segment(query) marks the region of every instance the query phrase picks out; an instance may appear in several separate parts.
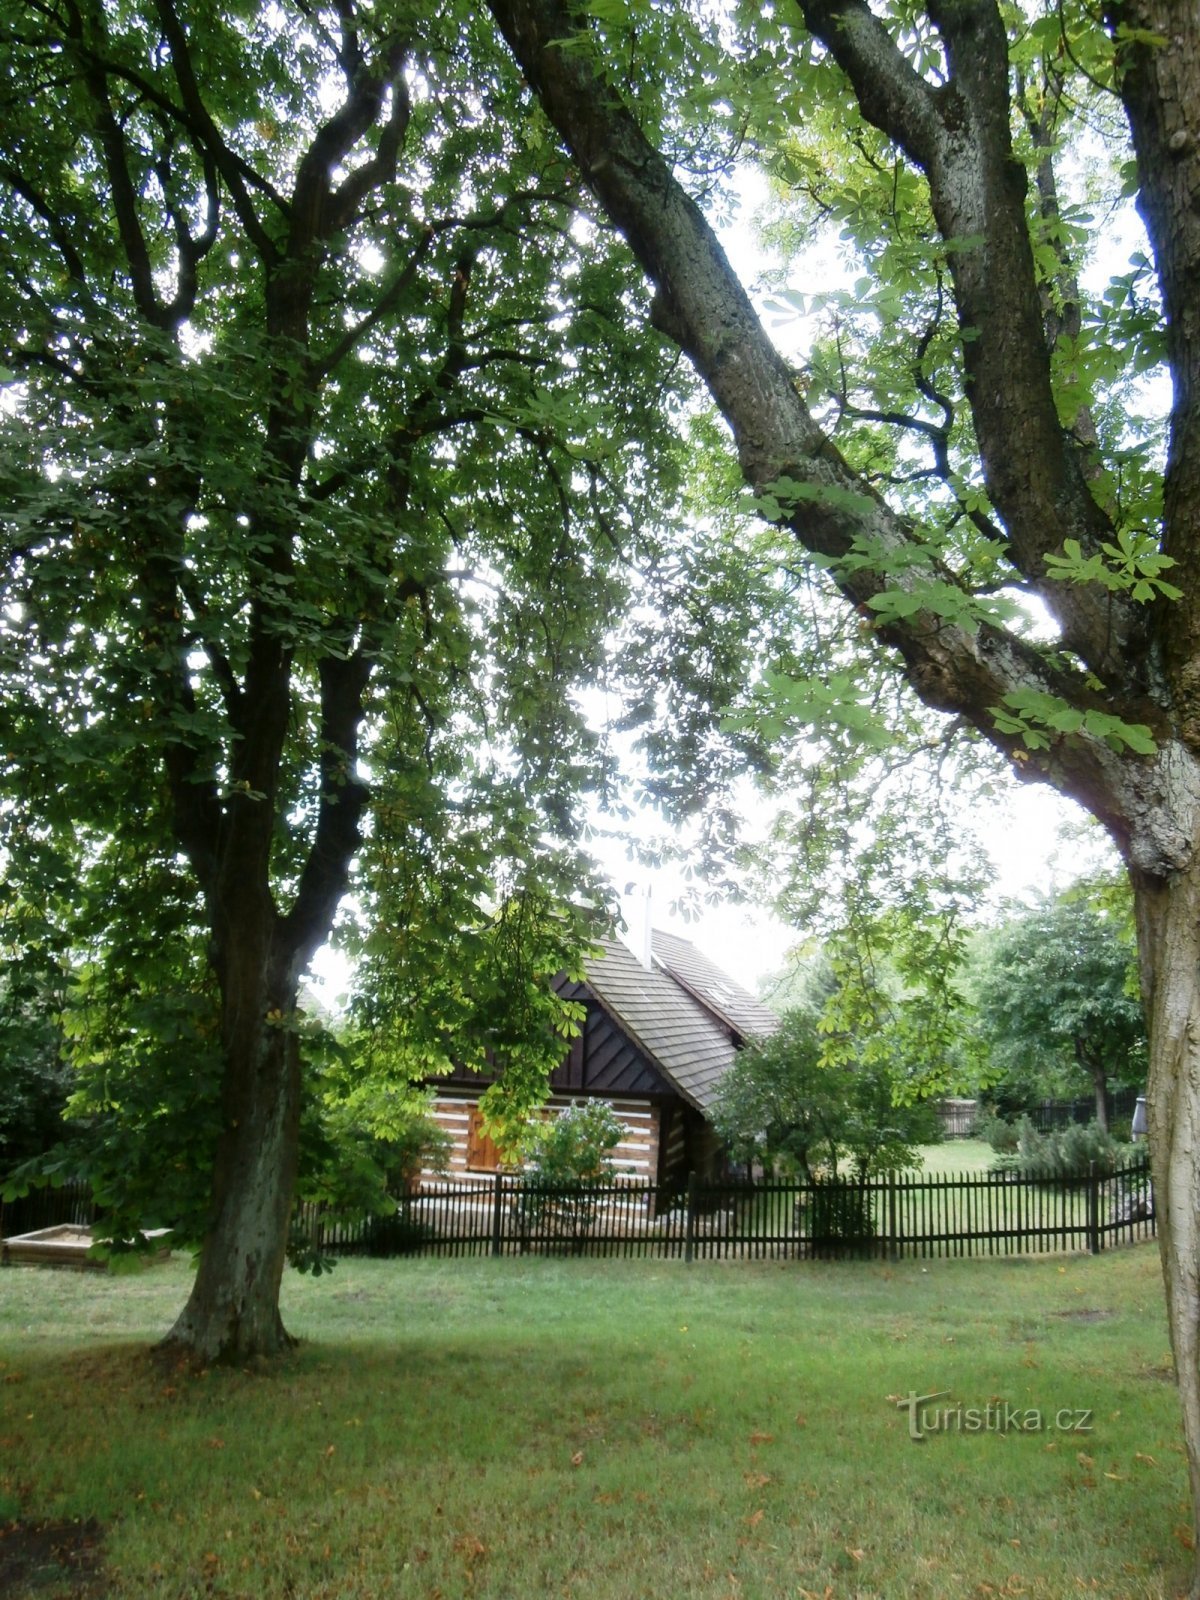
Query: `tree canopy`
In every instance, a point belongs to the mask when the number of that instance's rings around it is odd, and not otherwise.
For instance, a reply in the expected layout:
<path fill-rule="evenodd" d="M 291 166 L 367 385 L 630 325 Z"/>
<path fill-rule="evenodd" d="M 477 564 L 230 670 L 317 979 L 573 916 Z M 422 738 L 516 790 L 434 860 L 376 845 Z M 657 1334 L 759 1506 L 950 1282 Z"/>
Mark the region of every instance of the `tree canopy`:
<path fill-rule="evenodd" d="M 822 1048 L 822 1016 L 812 1003 L 790 1009 L 777 1033 L 742 1050 L 721 1083 L 713 1113 L 714 1124 L 735 1160 L 812 1181 L 819 1171 L 836 1175 L 844 1162 L 858 1179 L 920 1165 L 918 1146 L 940 1138 L 940 1121 L 930 1101 L 897 1101 L 905 1077 L 898 1064 L 869 1049 L 842 1048 L 832 1061 Z"/>
<path fill-rule="evenodd" d="M 1011 916 L 985 941 L 979 960 L 975 999 L 996 1082 L 992 1092 L 1037 1094 L 1036 1084 L 1054 1084 L 1057 1094 L 1087 1092 L 1095 1094 L 1097 1122 L 1109 1128 L 1109 1090 L 1116 1085 L 1142 1083 L 1145 1070 L 1145 1033 L 1140 999 L 1134 987 L 1134 954 L 1131 930 L 1122 927 L 1119 915 L 1095 906 L 1081 894 L 1046 901 Z"/>

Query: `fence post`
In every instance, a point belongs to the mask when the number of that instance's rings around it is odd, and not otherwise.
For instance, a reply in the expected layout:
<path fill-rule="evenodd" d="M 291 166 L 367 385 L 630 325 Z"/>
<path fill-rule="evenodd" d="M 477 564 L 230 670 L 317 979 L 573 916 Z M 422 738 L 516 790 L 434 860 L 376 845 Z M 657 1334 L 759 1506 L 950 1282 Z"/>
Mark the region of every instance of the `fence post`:
<path fill-rule="evenodd" d="M 502 1206 L 503 1172 L 498 1169 L 495 1174 L 494 1187 L 491 1254 L 498 1257 L 501 1253 L 502 1231 Z"/>
<path fill-rule="evenodd" d="M 1101 1247 L 1099 1220 L 1099 1180 L 1094 1160 L 1089 1166 L 1087 1201 L 1088 1248 L 1090 1254 L 1099 1254 Z"/>
<path fill-rule="evenodd" d="M 887 1173 L 888 1249 L 889 1260 L 895 1261 L 899 1259 L 899 1252 L 897 1236 L 896 1203 L 896 1171 L 892 1169 Z"/>
<path fill-rule="evenodd" d="M 694 1259 L 696 1204 L 696 1174 L 694 1170 L 689 1173 L 687 1188 L 687 1209 L 686 1213 L 684 1261 L 689 1265 Z"/>

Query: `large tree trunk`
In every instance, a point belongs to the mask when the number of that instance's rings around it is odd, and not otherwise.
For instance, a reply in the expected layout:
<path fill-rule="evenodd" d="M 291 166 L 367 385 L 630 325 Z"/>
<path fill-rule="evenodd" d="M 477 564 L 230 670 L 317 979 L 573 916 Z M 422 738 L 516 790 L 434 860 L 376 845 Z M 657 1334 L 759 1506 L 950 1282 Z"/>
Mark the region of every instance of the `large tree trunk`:
<path fill-rule="evenodd" d="M 297 1170 L 301 1097 L 299 1051 L 292 1025 L 298 984 L 291 965 L 272 973 L 272 962 L 257 957 L 263 946 L 239 939 L 222 971 L 223 1034 L 226 1059 L 223 1092 L 223 1125 L 214 1168 L 212 1206 L 199 1266 L 189 1299 L 164 1343 L 164 1349 L 198 1365 L 274 1355 L 293 1343 L 283 1326 L 278 1305 Z"/>
<path fill-rule="evenodd" d="M 1134 881 L 1142 981 L 1149 1037 L 1147 1112 L 1156 1219 L 1165 1284 L 1170 1332 L 1183 1419 L 1191 1485 L 1195 1547 L 1200 1551 L 1200 863 L 1163 881 Z M 1200 1574 L 1196 1573 L 1190 1594 L 1200 1600 Z"/>

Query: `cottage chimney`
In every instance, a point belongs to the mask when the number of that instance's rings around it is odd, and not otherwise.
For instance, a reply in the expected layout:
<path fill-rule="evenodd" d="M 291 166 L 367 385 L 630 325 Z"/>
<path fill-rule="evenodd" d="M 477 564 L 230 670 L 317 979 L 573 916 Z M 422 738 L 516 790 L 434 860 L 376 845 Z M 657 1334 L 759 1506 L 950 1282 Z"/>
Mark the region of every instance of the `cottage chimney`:
<path fill-rule="evenodd" d="M 649 882 L 643 887 L 630 881 L 625 887 L 625 897 L 635 897 L 641 901 L 641 925 L 636 927 L 634 915 L 630 919 L 632 925 L 630 931 L 633 952 L 646 971 L 653 970 L 652 931 L 652 892 Z"/>

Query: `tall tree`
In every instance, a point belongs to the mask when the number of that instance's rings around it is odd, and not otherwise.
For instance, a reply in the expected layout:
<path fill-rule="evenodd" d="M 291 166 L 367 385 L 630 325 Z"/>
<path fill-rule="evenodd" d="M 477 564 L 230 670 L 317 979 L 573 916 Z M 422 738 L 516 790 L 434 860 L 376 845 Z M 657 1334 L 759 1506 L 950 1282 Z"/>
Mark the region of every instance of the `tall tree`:
<path fill-rule="evenodd" d="M 104 1051 L 142 1053 L 162 1016 L 153 987 L 175 975 L 174 1065 L 216 1061 L 212 1196 L 197 1279 L 172 1338 L 199 1360 L 272 1351 L 286 1340 L 277 1305 L 296 1163 L 301 1091 L 297 983 L 330 929 L 364 837 L 377 873 L 361 898 L 408 918 L 408 1006 L 426 1016 L 434 989 L 418 956 L 454 968 L 448 930 L 467 922 L 493 997 L 525 993 L 528 942 L 505 937 L 515 911 L 489 923 L 489 897 L 540 910 L 541 955 L 561 966 L 580 934 L 553 906 L 574 882 L 562 864 L 581 790 L 605 782 L 607 756 L 585 729 L 571 690 L 600 670 L 606 623 L 624 594 L 618 560 L 662 486 L 652 449 L 669 359 L 621 337 L 642 288 L 606 226 L 579 213 L 577 183 L 558 150 L 525 122 L 522 82 L 485 20 L 464 5 L 209 5 L 200 0 L 31 0 L 0 8 L 0 430 L 5 582 L 0 618 L 4 857 L 9 877 L 83 957 L 85 1022 Z M 454 1014 L 427 1022 L 428 1038 L 469 1023 L 460 966 Z"/>
<path fill-rule="evenodd" d="M 1005 8 L 995 0 L 940 0 L 923 7 L 834 0 L 745 9 L 736 27 L 691 46 L 678 13 L 665 22 L 649 6 L 578 8 L 558 0 L 488 0 L 540 103 L 656 288 L 652 322 L 686 350 L 731 429 L 742 473 L 766 513 L 822 566 L 927 704 L 965 719 L 1022 774 L 1070 794 L 1105 825 L 1128 867 L 1136 902 L 1141 979 L 1150 1039 L 1148 1106 L 1162 1256 L 1200 1547 L 1200 766 L 1200 146 L 1193 114 L 1200 97 L 1200 14 L 1192 0 L 1110 0 L 1094 11 L 1072 4 Z M 853 160 L 857 188 L 841 198 L 848 236 L 873 234 L 862 296 L 905 361 L 900 377 L 877 386 L 853 372 L 826 413 L 819 374 L 797 370 L 770 342 L 660 131 L 667 73 L 766 132 L 783 176 L 821 201 L 819 177 Z M 1077 268 L 1081 223 L 1059 196 L 1062 142 L 1099 104 L 1148 235 L 1148 253 L 1098 299 L 1084 299 Z M 1132 377 L 1161 361 L 1173 394 L 1163 471 L 1148 440 L 1127 427 Z M 812 124 L 842 130 L 839 155 L 816 158 L 803 141 Z M 1040 602 L 1042 625 L 1000 597 L 1004 589 Z M 655 90 L 638 93 L 647 70 L 659 74 Z"/>
<path fill-rule="evenodd" d="M 1139 999 L 1129 990 L 1134 951 L 1117 922 L 1080 897 L 1060 897 L 1029 908 L 1009 918 L 985 940 L 975 995 L 993 1068 L 1023 1078 L 1057 1072 L 1060 1081 L 1083 1083 L 1095 1095 L 1096 1121 L 1108 1131 L 1111 1084 L 1118 1082 L 1141 1082 L 1144 1069 L 1144 1024 Z"/>

